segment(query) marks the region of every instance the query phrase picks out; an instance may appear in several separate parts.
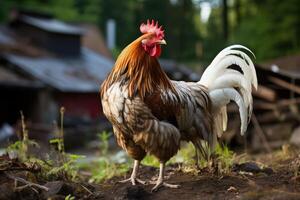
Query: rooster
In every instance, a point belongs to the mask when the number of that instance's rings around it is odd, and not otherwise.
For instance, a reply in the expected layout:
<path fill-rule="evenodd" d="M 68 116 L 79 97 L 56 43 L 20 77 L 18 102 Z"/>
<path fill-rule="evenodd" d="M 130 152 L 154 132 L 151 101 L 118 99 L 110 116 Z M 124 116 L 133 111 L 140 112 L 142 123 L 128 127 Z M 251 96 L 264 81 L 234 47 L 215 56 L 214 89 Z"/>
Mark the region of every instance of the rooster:
<path fill-rule="evenodd" d="M 166 44 L 163 28 L 153 21 L 149 21 L 140 25 L 142 35 L 131 43 L 120 53 L 112 70 L 101 86 L 101 96 L 103 112 L 111 123 L 118 145 L 122 147 L 134 161 L 133 171 L 130 178 L 121 182 L 131 182 L 134 186 L 137 182 L 142 184 L 146 182 L 137 178 L 138 171 L 141 160 L 148 154 L 154 155 L 160 161 L 159 175 L 152 192 L 163 186 L 176 189 L 180 186 L 171 184 L 165 182 L 164 175 L 165 163 L 180 150 L 180 141 L 192 142 L 195 147 L 198 156 L 207 156 L 213 151 L 218 139 L 226 129 L 227 123 L 227 116 L 226 105 L 232 100 L 238 105 L 241 122 L 241 134 L 245 133 L 252 111 L 252 97 L 251 93 L 252 87 L 257 88 L 257 81 L 256 72 L 252 61 L 248 55 L 241 50 L 247 51 L 253 54 L 248 48 L 240 45 L 234 45 L 226 48 L 219 53 L 205 71 L 199 82 L 187 82 L 170 80 L 160 66 L 158 58 L 161 54 L 161 46 Z M 239 70 L 234 69 L 232 65 L 238 66 Z M 202 145 L 205 140 L 207 145 Z"/>

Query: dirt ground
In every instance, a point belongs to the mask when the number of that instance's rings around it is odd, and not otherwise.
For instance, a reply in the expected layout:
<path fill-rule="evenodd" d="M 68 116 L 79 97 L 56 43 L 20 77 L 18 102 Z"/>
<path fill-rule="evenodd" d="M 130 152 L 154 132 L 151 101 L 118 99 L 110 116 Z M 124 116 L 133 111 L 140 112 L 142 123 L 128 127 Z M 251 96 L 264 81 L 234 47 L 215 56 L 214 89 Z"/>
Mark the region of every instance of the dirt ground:
<path fill-rule="evenodd" d="M 253 161 L 243 164 L 234 166 L 231 173 L 224 175 L 218 175 L 212 172 L 202 171 L 197 174 L 183 172 L 178 165 L 168 166 L 166 170 L 166 174 L 167 182 L 181 185 L 180 189 L 175 189 L 161 188 L 158 192 L 151 193 L 151 189 L 154 185 L 141 185 L 133 186 L 129 183 L 118 183 L 118 181 L 124 179 L 125 177 L 115 177 L 101 184 L 75 183 L 64 181 L 44 181 L 35 176 L 35 172 L 29 170 L 23 171 L 21 166 L 14 166 L 9 170 L 1 170 L 0 164 L 0 199 L 65 199 L 69 194 L 69 200 L 72 196 L 76 199 L 116 199 L 121 200 L 126 199 L 130 200 L 137 199 L 153 199 L 157 200 L 170 199 L 245 199 L 300 199 L 300 178 L 297 173 L 300 167 L 300 158 L 297 154 L 292 157 L 288 156 L 283 159 L 276 158 L 276 155 L 261 155 L 254 156 Z M 157 177 L 158 169 L 146 166 L 142 166 L 140 172 L 140 178 L 146 180 L 150 180 Z M 47 191 L 37 186 L 29 183 L 36 183 L 40 186 L 45 186 L 50 189 Z M 24 183 L 24 179 L 31 182 Z M 126 177 L 130 175 L 129 172 Z"/>
<path fill-rule="evenodd" d="M 300 199 L 300 178 L 294 176 L 294 172 L 292 170 L 288 170 L 294 160 L 290 159 L 281 164 L 275 171 L 268 167 L 266 171 L 255 172 L 255 169 L 245 169 L 254 172 L 233 172 L 227 175 L 222 176 L 206 172 L 199 173 L 199 175 L 190 174 L 181 172 L 175 167 L 168 167 L 168 176 L 170 176 L 168 183 L 180 184 L 182 186 L 178 189 L 161 188 L 158 192 L 153 193 L 150 192 L 153 185 L 141 186 L 142 185 L 132 186 L 129 184 L 118 183 L 114 184 L 107 184 L 102 186 L 105 199 L 155 199 L 159 200 L 172 199 L 243 199 L 248 200 L 253 199 Z M 147 179 L 151 179 L 152 176 L 157 176 L 158 170 L 148 167 L 143 167 L 142 170 L 141 178 Z M 115 179 L 114 182 L 115 182 L 121 179 Z"/>

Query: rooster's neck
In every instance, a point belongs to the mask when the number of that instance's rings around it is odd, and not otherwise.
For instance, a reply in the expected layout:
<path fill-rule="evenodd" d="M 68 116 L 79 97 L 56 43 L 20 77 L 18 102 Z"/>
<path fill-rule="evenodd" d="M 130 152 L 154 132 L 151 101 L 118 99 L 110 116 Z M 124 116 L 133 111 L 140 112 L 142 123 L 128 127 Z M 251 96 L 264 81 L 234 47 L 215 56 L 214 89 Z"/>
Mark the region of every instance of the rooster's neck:
<path fill-rule="evenodd" d="M 137 95 L 143 99 L 148 95 L 163 90 L 170 90 L 175 92 L 174 88 L 171 82 L 164 71 L 162 69 L 156 57 L 152 57 L 142 48 L 141 43 L 142 37 L 136 40 L 125 48 L 121 53 L 118 58 L 112 71 L 107 78 L 103 84 L 101 91 L 103 92 L 107 90 L 112 84 L 119 81 L 120 82 L 127 84 L 128 88 L 129 97 L 133 97 Z"/>

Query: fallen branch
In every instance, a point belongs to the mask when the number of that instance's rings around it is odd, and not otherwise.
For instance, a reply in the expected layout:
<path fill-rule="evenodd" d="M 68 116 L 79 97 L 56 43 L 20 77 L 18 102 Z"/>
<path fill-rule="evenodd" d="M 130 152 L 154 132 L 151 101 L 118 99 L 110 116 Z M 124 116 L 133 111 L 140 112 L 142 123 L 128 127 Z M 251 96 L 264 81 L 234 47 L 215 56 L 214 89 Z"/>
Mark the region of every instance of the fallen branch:
<path fill-rule="evenodd" d="M 13 180 L 17 183 L 18 182 L 20 182 L 26 185 L 18 187 L 16 188 L 21 190 L 25 188 L 29 187 L 33 190 L 38 193 L 38 192 L 34 187 L 47 191 L 49 191 L 49 188 L 42 185 L 31 182 L 24 179 L 20 177 L 16 177 L 5 172 L 5 175 L 9 178 Z"/>
<path fill-rule="evenodd" d="M 86 190 L 89 194 L 89 196 L 94 194 L 88 189 L 88 188 L 81 184 L 80 184 L 82 188 Z"/>
<path fill-rule="evenodd" d="M 0 172 L 9 171 L 31 171 L 33 170 L 26 168 L 28 167 L 12 167 L 8 166 L 7 168 L 0 168 Z"/>

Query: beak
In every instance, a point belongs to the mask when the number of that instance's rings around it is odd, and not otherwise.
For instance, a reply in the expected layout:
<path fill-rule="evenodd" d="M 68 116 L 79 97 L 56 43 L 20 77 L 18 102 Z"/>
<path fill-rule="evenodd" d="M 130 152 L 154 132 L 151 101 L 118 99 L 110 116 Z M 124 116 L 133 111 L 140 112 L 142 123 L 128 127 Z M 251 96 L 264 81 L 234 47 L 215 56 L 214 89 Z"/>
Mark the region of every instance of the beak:
<path fill-rule="evenodd" d="M 160 40 L 156 43 L 163 45 L 161 44 L 166 45 L 167 44 L 165 40 L 163 38 L 162 40 Z"/>

